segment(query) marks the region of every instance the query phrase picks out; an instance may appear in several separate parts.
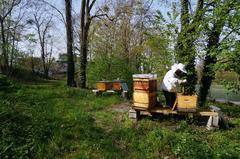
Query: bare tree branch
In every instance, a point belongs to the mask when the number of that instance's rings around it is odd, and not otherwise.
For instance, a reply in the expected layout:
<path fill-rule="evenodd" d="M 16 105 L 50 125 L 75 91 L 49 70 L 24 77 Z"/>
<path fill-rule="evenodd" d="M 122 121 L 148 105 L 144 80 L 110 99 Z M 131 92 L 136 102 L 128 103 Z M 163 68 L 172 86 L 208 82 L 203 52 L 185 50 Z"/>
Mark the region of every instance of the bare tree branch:
<path fill-rule="evenodd" d="M 220 43 L 221 43 L 227 39 L 232 33 L 237 32 L 240 30 L 240 27 L 233 29 L 222 39 Z"/>
<path fill-rule="evenodd" d="M 66 20 L 64 15 L 57 7 L 50 3 L 45 0 L 41 0 L 42 2 L 48 5 L 52 8 L 58 12 L 61 17 L 61 20 L 64 24 L 66 27 Z"/>
<path fill-rule="evenodd" d="M 89 11 L 91 11 L 91 10 L 94 5 L 96 1 L 97 0 L 93 0 L 89 7 Z"/>
<path fill-rule="evenodd" d="M 113 21 L 114 19 L 115 18 L 111 18 L 107 15 L 109 14 L 104 13 L 102 14 L 98 14 L 91 16 L 90 20 L 91 18 L 91 20 L 95 18 L 97 18 L 101 19 L 101 17 L 105 16 L 106 18 L 107 16 L 108 20 Z"/>
<path fill-rule="evenodd" d="M 8 10 L 4 15 L 0 15 L 0 20 L 3 20 L 12 12 L 13 8 L 21 3 L 21 0 L 16 1 L 18 0 L 13 0 L 11 4 L 9 9 Z"/>

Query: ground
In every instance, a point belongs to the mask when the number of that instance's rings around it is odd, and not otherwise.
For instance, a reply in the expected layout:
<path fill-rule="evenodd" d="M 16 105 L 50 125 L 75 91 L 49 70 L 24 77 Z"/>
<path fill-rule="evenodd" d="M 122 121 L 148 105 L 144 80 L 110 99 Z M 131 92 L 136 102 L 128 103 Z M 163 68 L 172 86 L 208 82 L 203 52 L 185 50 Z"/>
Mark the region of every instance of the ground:
<path fill-rule="evenodd" d="M 4 86 L 0 86 L 0 123 L 0 158 L 134 158 L 203 158 L 240 158 L 240 110 L 239 106 L 219 104 L 230 120 L 230 129 L 226 130 L 207 131 L 205 125 L 199 122 L 198 119 L 189 120 L 184 117 L 167 116 L 144 116 L 138 121 L 133 121 L 128 118 L 128 111 L 130 108 L 130 103 L 122 98 L 118 95 L 104 94 L 98 97 L 94 96 L 90 90 L 84 90 L 66 87 L 62 81 L 48 81 L 40 83 L 30 84 L 17 83 L 10 81 L 4 81 Z"/>

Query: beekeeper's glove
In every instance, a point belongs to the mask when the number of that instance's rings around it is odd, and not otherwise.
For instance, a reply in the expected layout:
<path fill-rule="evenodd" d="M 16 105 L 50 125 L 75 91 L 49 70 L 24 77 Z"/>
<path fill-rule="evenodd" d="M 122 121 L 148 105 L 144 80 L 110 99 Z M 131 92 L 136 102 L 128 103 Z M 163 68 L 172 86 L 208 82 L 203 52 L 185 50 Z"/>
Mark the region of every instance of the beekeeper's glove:
<path fill-rule="evenodd" d="M 183 80 L 179 80 L 179 84 L 182 84 L 187 82 L 187 80 L 185 79 Z"/>

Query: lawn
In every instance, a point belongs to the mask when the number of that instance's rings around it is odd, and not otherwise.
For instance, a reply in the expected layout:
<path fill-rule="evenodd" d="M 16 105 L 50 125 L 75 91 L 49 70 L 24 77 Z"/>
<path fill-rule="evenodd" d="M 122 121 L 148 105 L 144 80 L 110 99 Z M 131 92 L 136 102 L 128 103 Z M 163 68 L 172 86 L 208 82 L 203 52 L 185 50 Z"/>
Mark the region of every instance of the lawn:
<path fill-rule="evenodd" d="M 2 79 L 0 87 L 0 158 L 77 158 L 81 159 L 90 158 L 130 158 L 134 159 L 139 158 L 222 158 L 240 158 L 240 107 L 235 106 L 219 105 L 228 116 L 230 120 L 231 128 L 227 130 L 206 131 L 205 125 L 200 124 L 196 121 L 189 121 L 184 118 L 168 117 L 144 117 L 140 120 L 136 122 L 129 119 L 127 111 L 129 105 L 117 95 L 110 95 L 106 94 L 96 98 L 91 91 L 65 87 L 63 82 L 59 81 L 49 81 L 36 84 L 25 84 L 8 81 Z"/>

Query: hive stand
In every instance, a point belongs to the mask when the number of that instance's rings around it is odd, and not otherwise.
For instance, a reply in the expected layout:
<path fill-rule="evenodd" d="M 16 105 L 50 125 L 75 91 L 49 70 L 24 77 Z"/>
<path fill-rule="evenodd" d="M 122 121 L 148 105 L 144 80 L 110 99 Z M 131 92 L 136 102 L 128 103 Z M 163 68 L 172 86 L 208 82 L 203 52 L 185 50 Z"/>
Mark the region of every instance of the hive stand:
<path fill-rule="evenodd" d="M 219 108 L 215 107 L 216 109 L 205 110 L 201 110 L 197 109 L 197 96 L 195 95 L 190 96 L 179 93 L 177 94 L 177 98 L 173 107 L 172 108 L 166 107 L 164 107 L 157 102 L 157 98 L 156 94 L 157 90 L 157 85 L 156 76 L 148 74 L 136 74 L 138 75 L 133 75 L 133 91 L 134 89 L 133 96 L 133 103 L 132 108 L 129 112 L 129 118 L 132 119 L 138 119 L 140 115 L 151 115 L 156 113 L 166 115 L 174 114 L 178 115 L 199 116 L 205 116 L 210 117 L 208 122 L 211 128 L 212 127 L 218 127 L 218 123 L 212 121 L 215 121 L 219 119 L 220 113 Z M 213 119 L 215 120 L 210 120 L 210 118 Z"/>
<path fill-rule="evenodd" d="M 227 129 L 228 127 L 228 123 L 225 119 L 221 110 L 217 107 L 215 105 L 213 109 L 211 105 L 209 108 L 209 110 L 198 110 L 195 112 L 180 112 L 176 110 L 172 110 L 171 108 L 158 107 L 154 107 L 150 109 L 146 110 L 137 108 L 133 106 L 132 105 L 132 109 L 129 110 L 129 118 L 137 121 L 141 115 L 143 115 L 152 116 L 153 112 L 155 114 L 169 115 L 173 114 L 178 115 L 187 115 L 188 117 L 199 116 L 205 117 L 209 117 L 206 127 L 209 130 L 213 130 L 219 128 L 220 125 L 219 124 L 221 123 L 222 128 Z"/>
<path fill-rule="evenodd" d="M 100 95 L 104 92 L 112 93 L 121 92 L 121 97 L 126 98 L 128 98 L 128 92 L 129 92 L 127 84 L 123 81 L 119 80 L 114 80 L 112 81 L 100 81 L 96 82 L 96 89 L 93 89 L 92 91 L 96 96 Z"/>
<path fill-rule="evenodd" d="M 129 114 L 129 118 L 134 119 L 138 119 L 140 115 L 140 114 L 147 115 L 151 115 L 153 113 L 157 113 L 165 115 L 175 114 L 179 115 L 188 114 L 198 116 L 204 116 L 211 117 L 209 116 L 215 117 L 219 116 L 218 112 L 216 111 L 207 110 L 192 112 L 180 112 L 176 110 L 172 110 L 171 108 L 161 107 L 154 107 L 150 109 L 146 110 L 147 109 L 140 109 L 133 106 L 131 110 L 130 108 Z"/>

